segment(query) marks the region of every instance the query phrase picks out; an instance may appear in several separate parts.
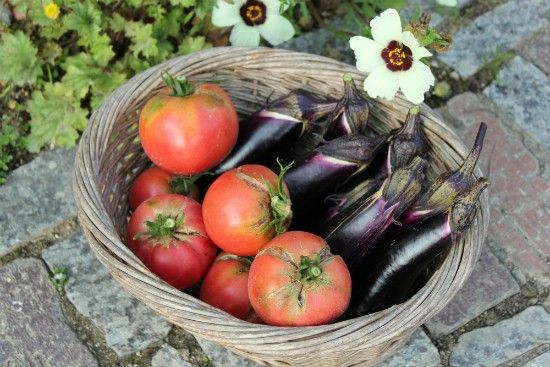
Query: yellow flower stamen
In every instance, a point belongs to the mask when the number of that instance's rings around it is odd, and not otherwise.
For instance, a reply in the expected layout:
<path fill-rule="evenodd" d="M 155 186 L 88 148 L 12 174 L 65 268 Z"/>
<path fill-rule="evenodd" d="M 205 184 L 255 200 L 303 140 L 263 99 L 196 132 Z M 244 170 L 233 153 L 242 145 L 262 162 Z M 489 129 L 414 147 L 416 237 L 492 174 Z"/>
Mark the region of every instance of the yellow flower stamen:
<path fill-rule="evenodd" d="M 58 5 L 52 2 L 44 6 L 44 13 L 48 18 L 53 19 L 57 19 L 60 13 L 60 9 Z"/>

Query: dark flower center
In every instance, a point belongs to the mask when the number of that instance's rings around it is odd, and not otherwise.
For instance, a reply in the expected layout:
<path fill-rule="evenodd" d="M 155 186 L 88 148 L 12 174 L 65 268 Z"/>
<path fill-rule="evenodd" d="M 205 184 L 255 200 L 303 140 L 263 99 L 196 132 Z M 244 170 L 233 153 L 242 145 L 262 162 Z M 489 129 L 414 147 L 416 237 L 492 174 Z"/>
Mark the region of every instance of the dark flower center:
<path fill-rule="evenodd" d="M 262 25 L 266 20 L 266 7 L 264 3 L 260 1 L 256 0 L 249 0 L 241 6 L 240 10 L 240 14 L 245 23 L 249 26 Z"/>
<path fill-rule="evenodd" d="M 386 48 L 382 49 L 381 55 L 385 62 L 388 69 L 392 71 L 405 71 L 411 68 L 413 60 L 412 53 L 409 47 L 396 41 L 391 41 Z"/>

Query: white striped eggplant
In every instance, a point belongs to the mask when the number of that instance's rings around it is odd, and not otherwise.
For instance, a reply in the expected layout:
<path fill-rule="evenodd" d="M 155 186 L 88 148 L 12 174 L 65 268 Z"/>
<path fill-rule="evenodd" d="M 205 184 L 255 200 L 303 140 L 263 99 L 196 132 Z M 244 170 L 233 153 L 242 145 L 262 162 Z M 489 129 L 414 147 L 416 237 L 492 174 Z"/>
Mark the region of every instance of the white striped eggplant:
<path fill-rule="evenodd" d="M 478 204 L 478 199 L 483 190 L 490 184 L 486 178 L 480 178 L 473 184 L 468 192 L 455 196 L 452 206 L 444 213 L 440 213 L 412 228 L 405 228 L 396 232 L 389 243 L 382 243 L 358 272 L 353 283 L 352 301 L 347 316 L 355 317 L 378 311 L 403 302 L 407 299 L 414 283 L 418 276 L 439 256 L 452 246 L 470 226 L 475 215 Z"/>
<path fill-rule="evenodd" d="M 216 175 L 246 163 L 257 162 L 270 153 L 277 151 L 279 147 L 291 144 L 319 119 L 333 111 L 337 103 L 336 101 L 321 101 L 304 91 L 295 91 L 282 98 L 271 103 L 267 106 L 241 122 L 239 126 L 239 135 L 235 148 L 225 160 L 212 171 Z"/>
<path fill-rule="evenodd" d="M 486 124 L 481 122 L 473 147 L 461 166 L 458 170 L 445 173 L 441 175 L 436 179 L 428 190 L 405 212 L 400 220 L 404 226 L 410 226 L 422 221 L 430 217 L 447 211 L 453 204 L 455 198 L 460 195 L 470 190 L 475 181 L 473 173 L 475 167 L 483 147 L 483 143 L 487 128 Z"/>
<path fill-rule="evenodd" d="M 356 133 L 364 133 L 366 129 L 369 112 L 369 108 L 367 99 L 362 92 L 358 90 L 352 77 L 349 73 L 343 76 L 344 88 L 344 95 L 340 100 L 331 116 L 331 120 L 328 127 L 326 135 L 326 139 L 332 139 L 349 134 Z"/>
<path fill-rule="evenodd" d="M 387 138 L 382 135 L 370 137 L 359 134 L 351 134 L 330 141 L 314 150 L 306 159 L 295 163 L 285 175 L 285 180 L 295 207 L 309 203 L 314 200 L 320 201 L 339 183 L 360 170 L 368 166 Z"/>
<path fill-rule="evenodd" d="M 398 169 L 384 181 L 383 186 L 374 194 L 367 198 L 362 198 L 354 204 L 334 217 L 328 222 L 322 223 L 318 230 L 327 241 L 334 253 L 342 256 L 352 274 L 362 265 L 365 259 L 373 250 L 383 233 L 395 220 L 416 199 L 422 188 L 422 182 L 424 178 L 424 171 L 427 165 L 426 161 L 419 157 L 415 157 L 408 166 Z"/>

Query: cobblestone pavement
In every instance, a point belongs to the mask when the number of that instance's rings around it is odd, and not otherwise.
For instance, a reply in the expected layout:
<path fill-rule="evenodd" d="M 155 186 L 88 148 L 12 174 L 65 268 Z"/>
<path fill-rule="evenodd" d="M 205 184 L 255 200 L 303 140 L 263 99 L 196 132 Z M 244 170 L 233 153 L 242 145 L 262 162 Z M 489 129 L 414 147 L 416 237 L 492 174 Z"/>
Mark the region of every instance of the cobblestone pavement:
<path fill-rule="evenodd" d="M 485 78 L 480 88 L 458 89 L 437 109 L 467 143 L 472 141 L 479 122 L 484 120 L 489 126 L 485 153 L 479 163 L 486 173 L 490 167 L 491 220 L 486 246 L 470 279 L 443 311 L 415 332 L 406 346 L 382 364 L 388 366 L 550 366 L 550 273 L 548 263 L 550 252 L 550 174 L 548 170 L 550 157 L 550 85 L 548 77 L 550 70 L 549 2 L 544 0 L 460 0 L 461 12 L 450 13 L 432 5 L 434 23 L 448 26 L 456 32 L 452 50 L 434 62 L 453 78 L 452 86 L 471 85 L 473 80 Z M 59 149 L 43 153 L 11 174 L 6 185 L 0 187 L 0 339 L 0 366 L 251 366 L 256 363 L 238 356 L 211 342 L 200 340 L 165 321 L 123 291 L 91 253 L 77 224 L 69 174 L 75 152 Z M 285 43 L 284 48 L 313 52 L 353 63 L 353 56 L 342 41 L 324 28 Z M 49 281 L 62 267 L 69 278 L 63 289 L 56 291 Z M 503 52 L 510 56 L 486 79 L 487 66 L 494 59 L 501 58 Z M 426 2 L 411 0 L 407 13 Z M 1 13 L 2 22 L 10 21 Z"/>

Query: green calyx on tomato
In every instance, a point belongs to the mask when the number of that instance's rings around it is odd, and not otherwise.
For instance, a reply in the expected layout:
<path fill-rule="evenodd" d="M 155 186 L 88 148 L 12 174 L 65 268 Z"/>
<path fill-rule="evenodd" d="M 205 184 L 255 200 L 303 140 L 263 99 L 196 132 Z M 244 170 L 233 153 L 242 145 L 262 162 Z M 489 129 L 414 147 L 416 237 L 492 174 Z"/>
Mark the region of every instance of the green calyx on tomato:
<path fill-rule="evenodd" d="M 205 172 L 196 175 L 188 176 L 175 176 L 169 181 L 170 191 L 173 193 L 182 195 L 187 196 L 191 193 L 197 180 L 206 175 L 214 175 L 210 172 Z"/>
<path fill-rule="evenodd" d="M 291 167 L 293 163 L 288 164 L 287 166 L 283 166 L 277 158 L 280 169 L 280 172 L 278 176 L 277 185 L 275 188 L 268 184 L 267 185 L 270 197 L 271 212 L 273 219 L 268 225 L 268 227 L 273 227 L 277 235 L 285 232 L 288 227 L 288 225 L 292 218 L 291 201 L 289 195 L 284 191 L 283 182 L 283 178 L 285 174 Z"/>
<path fill-rule="evenodd" d="M 171 91 L 171 96 L 175 96 L 184 97 L 192 95 L 194 92 L 194 86 L 189 82 L 185 76 L 178 76 L 174 77 L 166 71 L 161 74 L 162 78 Z"/>
<path fill-rule="evenodd" d="M 300 281 L 305 282 L 312 280 L 314 280 L 319 277 L 322 273 L 321 262 L 321 258 L 318 253 L 310 257 L 302 255 L 300 258 L 299 270 L 300 272 Z"/>
<path fill-rule="evenodd" d="M 198 231 L 187 228 L 184 226 L 185 218 L 184 214 L 172 215 L 158 214 L 154 221 L 146 221 L 147 230 L 143 232 L 139 233 L 134 236 L 135 239 L 140 238 L 144 238 L 154 240 L 163 245 L 168 245 L 173 240 L 182 240 L 187 236 L 197 236 L 202 234 Z"/>

